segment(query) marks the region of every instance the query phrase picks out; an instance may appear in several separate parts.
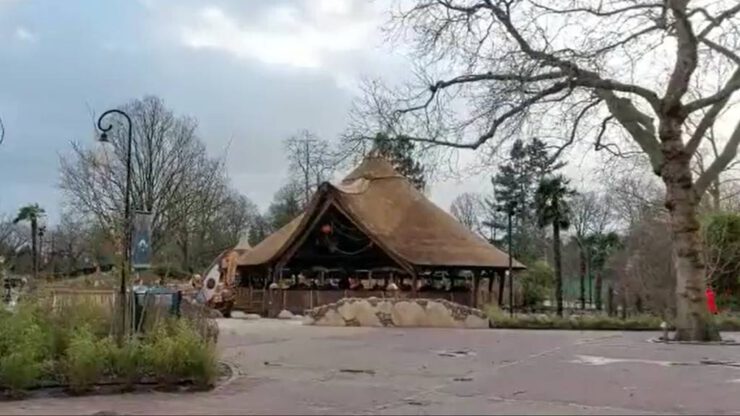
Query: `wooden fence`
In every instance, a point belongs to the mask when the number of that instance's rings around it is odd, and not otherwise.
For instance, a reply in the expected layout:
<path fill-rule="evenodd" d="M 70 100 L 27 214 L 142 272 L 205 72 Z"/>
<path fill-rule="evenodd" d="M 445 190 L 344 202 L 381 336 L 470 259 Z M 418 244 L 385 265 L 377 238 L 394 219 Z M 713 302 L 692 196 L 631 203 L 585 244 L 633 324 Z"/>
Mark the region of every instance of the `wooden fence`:
<path fill-rule="evenodd" d="M 50 287 L 44 289 L 46 294 L 50 300 L 53 307 L 64 305 L 74 305 L 83 302 L 90 302 L 97 305 L 114 308 L 118 296 L 117 292 L 111 289 L 78 289 Z"/>

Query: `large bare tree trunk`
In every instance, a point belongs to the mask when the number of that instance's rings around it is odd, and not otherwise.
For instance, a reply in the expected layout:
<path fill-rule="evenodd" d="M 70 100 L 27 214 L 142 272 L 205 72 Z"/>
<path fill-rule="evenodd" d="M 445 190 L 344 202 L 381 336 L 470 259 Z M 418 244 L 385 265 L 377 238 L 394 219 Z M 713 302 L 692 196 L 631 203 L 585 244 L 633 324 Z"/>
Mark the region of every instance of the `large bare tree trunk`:
<path fill-rule="evenodd" d="M 603 280 L 601 271 L 597 271 L 595 278 L 594 296 L 595 300 L 595 306 L 598 311 L 602 311 L 602 294 Z"/>
<path fill-rule="evenodd" d="M 719 333 L 706 306 L 704 268 L 700 245 L 699 224 L 696 211 L 698 199 L 694 190 L 690 165 L 691 155 L 686 153 L 680 137 L 680 123 L 667 121 L 661 124 L 661 140 L 663 144 L 663 152 L 666 156 L 661 176 L 666 186 L 666 199 L 665 204 L 670 214 L 670 222 L 674 245 L 674 261 L 676 272 L 676 340 L 711 341 L 720 339 Z"/>

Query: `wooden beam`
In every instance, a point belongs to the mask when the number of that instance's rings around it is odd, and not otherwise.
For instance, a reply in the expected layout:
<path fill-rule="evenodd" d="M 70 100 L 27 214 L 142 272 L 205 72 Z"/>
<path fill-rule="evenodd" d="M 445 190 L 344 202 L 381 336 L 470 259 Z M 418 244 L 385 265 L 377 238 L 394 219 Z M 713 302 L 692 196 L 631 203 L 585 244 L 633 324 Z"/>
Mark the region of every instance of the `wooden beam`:
<path fill-rule="evenodd" d="M 505 271 L 501 270 L 500 272 L 499 270 L 499 290 L 498 297 L 497 302 L 498 300 L 498 306 L 501 307 L 503 306 L 503 302 L 505 283 Z"/>
<path fill-rule="evenodd" d="M 412 288 L 411 292 L 412 294 L 412 298 L 417 298 L 417 287 L 418 277 L 416 271 L 417 270 L 413 270 L 412 277 Z"/>

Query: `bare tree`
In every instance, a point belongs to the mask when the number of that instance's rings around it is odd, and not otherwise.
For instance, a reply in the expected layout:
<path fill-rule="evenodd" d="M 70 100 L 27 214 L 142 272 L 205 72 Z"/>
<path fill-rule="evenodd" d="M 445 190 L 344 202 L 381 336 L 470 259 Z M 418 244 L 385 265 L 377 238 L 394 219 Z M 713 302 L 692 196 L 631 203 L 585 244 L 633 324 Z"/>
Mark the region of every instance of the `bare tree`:
<path fill-rule="evenodd" d="M 203 144 L 196 135 L 197 121 L 186 117 L 177 117 L 168 109 L 160 98 L 150 96 L 140 100 L 135 100 L 122 107 L 131 116 L 133 123 L 133 144 L 132 207 L 136 210 L 145 210 L 152 213 L 152 244 L 155 252 L 163 243 L 169 226 L 182 223 L 192 210 L 182 209 L 199 200 L 204 190 L 220 188 L 213 184 L 223 178 L 222 163 L 209 157 Z M 111 153 L 101 158 L 97 151 L 74 143 L 71 156 L 61 157 L 61 187 L 65 192 L 72 206 L 83 214 L 90 215 L 106 229 L 116 232 L 122 230 L 126 165 L 127 132 L 124 125 L 117 125 L 109 134 L 113 149 Z"/>
<path fill-rule="evenodd" d="M 579 255 L 579 272 L 581 309 L 585 309 L 586 303 L 586 276 L 589 270 L 589 262 L 591 249 L 588 243 L 588 237 L 592 235 L 601 235 L 612 222 L 612 215 L 611 205 L 608 197 L 592 191 L 577 194 L 572 198 L 571 207 L 571 223 L 575 233 L 573 237 L 578 247 Z"/>
<path fill-rule="evenodd" d="M 483 235 L 482 224 L 482 219 L 484 212 L 484 207 L 482 198 L 479 194 L 467 192 L 459 195 L 454 199 L 450 207 L 450 213 L 463 225 L 470 230 L 478 234 Z"/>
<path fill-rule="evenodd" d="M 285 140 L 285 148 L 289 162 L 290 170 L 294 181 L 302 184 L 303 198 L 302 204 L 307 204 L 314 190 L 323 182 L 329 180 L 334 171 L 336 163 L 328 141 L 317 138 L 313 133 L 304 130 L 292 136 Z"/>
<path fill-rule="evenodd" d="M 0 218 L 0 255 L 6 258 L 6 262 L 10 262 L 21 249 L 26 246 L 30 247 L 31 245 L 29 227 L 25 224 L 16 224 L 9 215 L 3 215 Z"/>
<path fill-rule="evenodd" d="M 615 288 L 625 308 L 632 304 L 668 319 L 674 312 L 676 307 L 675 287 L 676 289 L 675 264 L 672 260 L 673 252 L 668 215 L 663 212 L 653 215 L 646 215 L 631 227 L 625 239 L 623 248 L 607 260 L 606 276 L 610 286 Z"/>
<path fill-rule="evenodd" d="M 723 148 L 700 176 L 692 176 L 691 163 L 708 132 L 740 87 L 740 56 L 737 52 L 739 3 L 734 0 L 663 0 L 615 0 L 608 3 L 576 0 L 556 4 L 534 0 L 417 0 L 396 15 L 396 32 L 400 36 L 410 34 L 416 45 L 427 92 L 411 95 L 400 114 L 423 121 L 433 129 L 446 131 L 444 140 L 416 133 L 417 141 L 459 148 L 478 149 L 485 145 L 494 148 L 529 127 L 562 148 L 576 141 L 589 128 L 597 132 L 593 142 L 596 149 L 621 154 L 620 144 L 606 138 L 626 138 L 627 151 L 637 149 L 649 158 L 652 171 L 662 179 L 666 190 L 665 201 L 674 242 L 677 291 L 676 339 L 685 340 L 719 339 L 719 334 L 704 303 L 704 280 L 696 205 L 710 185 L 735 157 L 740 139 L 740 121 L 727 120 L 735 125 Z M 712 71 L 719 61 L 732 66 L 729 76 L 716 80 L 720 90 L 701 88 L 688 94 L 694 74 Z M 686 119 L 705 108 L 707 110 L 693 129 Z M 451 77 L 436 81 L 435 69 L 457 72 Z"/>
<path fill-rule="evenodd" d="M 89 230 L 90 226 L 89 222 L 72 212 L 63 212 L 59 225 L 52 231 L 50 236 L 51 242 L 51 261 L 54 271 L 70 272 L 78 270 L 83 265 L 83 259 L 88 253 Z"/>

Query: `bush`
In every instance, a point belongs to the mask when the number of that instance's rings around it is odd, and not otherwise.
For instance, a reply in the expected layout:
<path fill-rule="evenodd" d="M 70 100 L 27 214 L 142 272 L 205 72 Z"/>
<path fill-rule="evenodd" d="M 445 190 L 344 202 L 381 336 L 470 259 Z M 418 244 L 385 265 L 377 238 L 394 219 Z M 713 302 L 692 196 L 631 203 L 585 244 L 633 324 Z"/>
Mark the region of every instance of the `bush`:
<path fill-rule="evenodd" d="M 67 349 L 72 335 L 79 329 L 85 328 L 98 338 L 102 338 L 110 335 L 113 323 L 112 309 L 107 305 L 98 303 L 88 299 L 76 297 L 53 305 L 47 298 L 39 302 L 37 307 L 44 317 L 43 322 L 50 337 L 52 358 L 61 361 Z"/>
<path fill-rule="evenodd" d="M 535 315 L 531 314 L 517 314 L 512 318 L 497 307 L 493 305 L 488 307 L 486 311 L 489 318 L 495 328 L 524 329 L 551 329 L 574 330 L 608 330 L 659 331 L 663 319 L 653 315 L 635 315 L 624 319 L 602 315 L 573 315 L 564 317 L 542 314 Z M 727 314 L 721 314 L 715 317 L 715 322 L 720 331 L 740 331 L 740 316 Z"/>
<path fill-rule="evenodd" d="M 15 391 L 26 389 L 37 384 L 42 376 L 46 367 L 45 358 L 50 350 L 49 338 L 40 322 L 38 310 L 33 307 L 22 305 L 16 315 L 4 312 L 0 315 L 0 387 L 6 388 Z"/>
<path fill-rule="evenodd" d="M 123 382 L 127 388 L 149 375 L 168 383 L 177 383 L 187 380 L 204 387 L 212 385 L 217 374 L 217 360 L 214 345 L 208 338 L 207 325 L 214 322 L 195 312 L 181 318 L 164 317 L 152 320 L 154 328 L 142 336 L 138 334 L 118 346 L 110 336 L 112 309 L 106 305 L 84 299 L 68 298 L 66 302 L 53 305 L 45 299 L 23 301 L 15 313 L 0 310 L 0 390 L 6 389 L 15 392 L 60 382 L 67 383 L 71 392 L 80 393 L 90 390 L 95 384 L 114 380 Z"/>
<path fill-rule="evenodd" d="M 34 354 L 28 350 L 21 349 L 4 356 L 0 360 L 0 385 L 3 387 L 15 392 L 21 391 L 36 386 L 38 383 L 43 371 L 43 364 L 34 357 Z"/>
<path fill-rule="evenodd" d="M 66 351 L 65 361 L 63 366 L 65 378 L 69 385 L 70 390 L 75 393 L 81 393 L 89 390 L 92 386 L 103 378 L 111 348 L 112 340 L 108 337 L 101 339 L 97 339 L 91 331 L 86 327 L 80 327 L 75 330 L 70 338 L 68 347 Z"/>
<path fill-rule="evenodd" d="M 523 300 L 523 306 L 528 307 L 536 306 L 542 303 L 549 295 L 551 288 L 551 283 L 553 280 L 554 272 L 547 262 L 543 261 L 537 261 L 527 270 L 522 274 L 519 280 L 521 284 Z"/>
<path fill-rule="evenodd" d="M 624 320 L 604 315 L 573 315 L 564 317 L 542 314 L 535 315 L 529 314 L 516 314 L 513 318 L 504 313 L 496 306 L 490 306 L 486 311 L 494 327 L 499 328 L 543 329 L 584 330 L 659 330 L 662 319 L 649 315 L 637 315 Z"/>
<path fill-rule="evenodd" d="M 107 343 L 107 371 L 110 376 L 118 379 L 123 382 L 126 388 L 130 387 L 144 377 L 149 370 L 149 365 L 146 361 L 143 345 L 137 338 L 133 338 L 121 346 L 117 346 L 114 342 Z"/>
<path fill-rule="evenodd" d="M 721 331 L 740 331 L 740 315 L 730 314 L 721 314 L 716 317 L 716 323 L 718 327 Z"/>
<path fill-rule="evenodd" d="M 151 369 L 162 382 L 172 382 L 178 379 L 187 379 L 200 386 L 209 386 L 213 384 L 217 373 L 217 363 L 215 349 L 211 343 L 205 341 L 186 319 L 174 321 L 161 321 L 147 338 L 145 348 L 146 361 L 151 365 Z"/>

